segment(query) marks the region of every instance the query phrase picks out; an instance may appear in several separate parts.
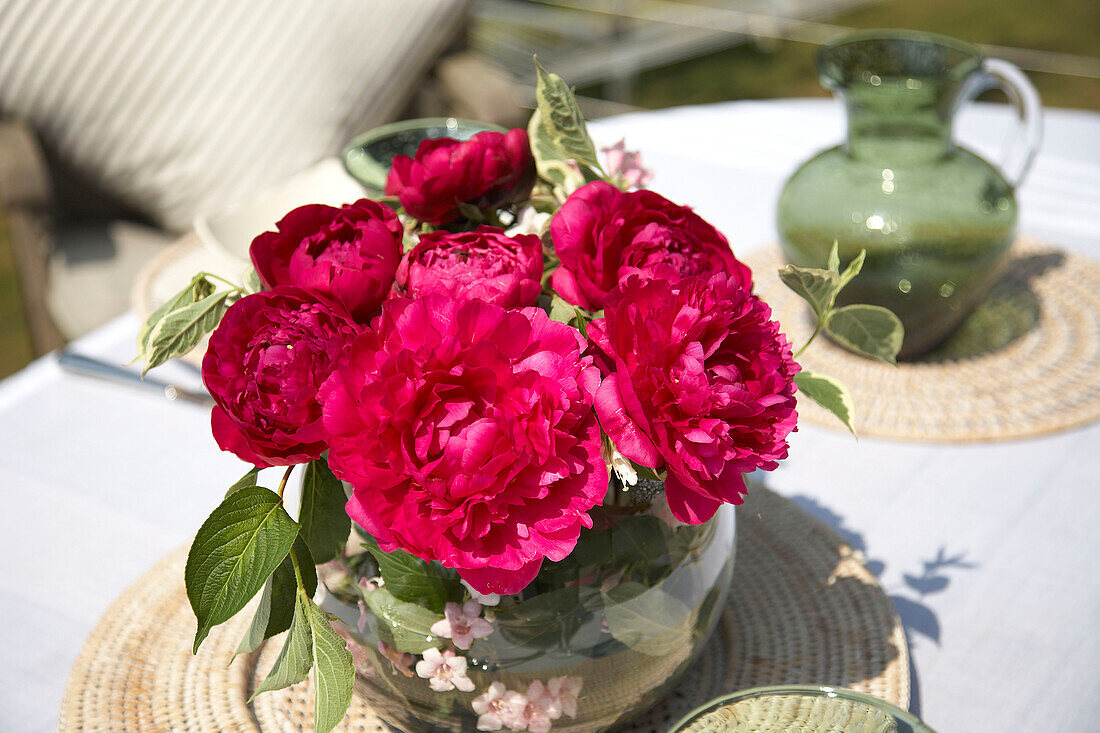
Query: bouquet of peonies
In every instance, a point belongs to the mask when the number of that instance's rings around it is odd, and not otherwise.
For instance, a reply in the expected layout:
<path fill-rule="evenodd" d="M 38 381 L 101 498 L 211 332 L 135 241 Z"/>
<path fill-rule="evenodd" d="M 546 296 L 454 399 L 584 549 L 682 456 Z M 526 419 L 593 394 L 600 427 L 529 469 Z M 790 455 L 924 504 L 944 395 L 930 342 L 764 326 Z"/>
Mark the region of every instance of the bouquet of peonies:
<path fill-rule="evenodd" d="M 713 628 L 729 578 L 732 523 L 698 597 L 677 579 L 677 570 L 715 543 L 711 519 L 723 504 L 741 504 L 747 471 L 776 469 L 796 424 L 796 386 L 850 424 L 850 399 L 837 381 L 800 369 L 767 304 L 753 294 L 751 271 L 735 257 L 725 237 L 691 210 L 643 188 L 651 176 L 622 144 L 606 149 L 601 163 L 569 87 L 539 66 L 538 106 L 527 129 L 424 141 L 413 157 L 395 157 L 383 200 L 297 208 L 251 243 L 253 268 L 239 285 L 203 273 L 150 317 L 139 335 L 139 353 L 150 368 L 191 349 L 212 330 L 201 373 L 213 398 L 212 433 L 219 446 L 253 465 L 198 531 L 188 559 L 185 585 L 198 622 L 195 646 L 259 594 L 259 604 L 239 651 L 254 652 L 265 639 L 289 629 L 283 649 L 258 693 L 300 682 L 313 669 L 317 730 L 331 730 L 349 707 L 355 670 L 424 721 L 465 714 L 481 729 L 546 731 L 559 719 L 615 722 L 636 709 L 621 705 L 605 718 L 577 716 L 587 678 L 544 658 L 528 675 L 529 650 L 600 661 L 620 650 L 677 662 L 644 689 L 647 696 L 685 668 L 691 652 Z M 810 302 L 822 328 L 868 353 L 896 353 L 898 334 L 866 327 L 883 315 L 867 305 L 834 309 L 835 294 L 859 271 L 859 260 L 841 274 L 835 254 L 824 270 L 785 268 L 780 277 Z M 301 506 L 295 521 L 283 506 L 287 479 L 302 464 Z M 260 468 L 287 467 L 276 491 L 256 485 Z"/>

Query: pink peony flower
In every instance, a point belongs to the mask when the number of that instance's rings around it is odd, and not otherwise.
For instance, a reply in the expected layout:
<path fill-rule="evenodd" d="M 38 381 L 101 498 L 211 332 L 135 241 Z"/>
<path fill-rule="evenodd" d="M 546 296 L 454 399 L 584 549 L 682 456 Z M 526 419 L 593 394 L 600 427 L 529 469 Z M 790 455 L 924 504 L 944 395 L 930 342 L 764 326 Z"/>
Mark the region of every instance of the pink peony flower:
<path fill-rule="evenodd" d="M 429 685 L 435 692 L 445 692 L 455 689 L 465 692 L 470 692 L 474 690 L 475 685 L 467 676 L 467 661 L 465 657 L 459 656 L 449 649 L 442 652 L 431 646 L 423 652 L 423 659 L 415 664 L 415 669 L 418 676 L 429 680 Z"/>
<path fill-rule="evenodd" d="M 481 605 L 475 601 L 468 601 L 461 605 L 451 602 L 446 603 L 445 610 L 445 618 L 437 622 L 430 627 L 431 633 L 439 637 L 451 639 L 457 649 L 468 650 L 474 639 L 486 637 L 493 632 L 493 625 L 481 617 Z"/>
<path fill-rule="evenodd" d="M 590 358 L 580 356 L 586 342 L 577 330 L 552 320 L 540 309 L 507 310 L 478 300 L 460 303 L 438 294 L 415 300 L 388 300 L 380 317 L 353 343 L 347 363 L 335 371 L 322 390 L 331 469 L 355 488 L 346 508 L 350 516 L 376 538 L 383 550 L 401 549 L 452 568 L 480 593 L 516 593 L 531 582 L 545 558 L 560 561 L 574 548 L 581 529 L 592 526 L 587 510 L 602 501 L 607 485 L 607 469 L 600 456 L 600 432 L 591 405 L 600 377 Z"/>
<path fill-rule="evenodd" d="M 313 294 L 295 287 L 279 287 L 272 290 L 250 295 L 231 306 L 210 338 L 202 367 L 203 381 L 216 403 L 211 416 L 212 434 L 220 447 L 257 466 L 289 466 L 317 459 L 326 448 L 317 391 L 358 330 L 339 304 L 319 301 Z"/>
<path fill-rule="evenodd" d="M 721 503 L 741 503 L 745 488 L 741 473 L 759 468 L 772 471 L 787 454 L 787 437 L 796 425 L 794 376 L 800 368 L 792 359 L 790 347 L 766 305 L 737 279 L 723 273 L 686 278 L 676 283 L 632 277 L 623 284 L 601 318 L 589 325 L 588 336 L 606 358 L 610 372 L 599 388 L 596 405 L 601 425 L 624 456 L 642 465 L 668 471 L 665 496 L 676 519 L 693 524 L 708 520 Z"/>
<path fill-rule="evenodd" d="M 605 156 L 606 170 L 609 176 L 622 184 L 624 188 L 645 188 L 652 179 L 654 173 L 642 165 L 641 153 L 634 151 L 626 151 L 625 146 L 625 139 L 621 139 L 615 145 L 601 149 Z"/>
<path fill-rule="evenodd" d="M 514 129 L 504 134 L 493 131 L 479 132 L 466 141 L 443 138 L 425 140 L 419 145 L 414 158 L 402 155 L 394 157 L 384 193 L 397 196 L 406 212 L 417 219 L 437 226 L 464 219 L 459 204 L 467 204 L 488 211 L 526 200 L 537 178 L 526 130 Z"/>
<path fill-rule="evenodd" d="M 478 716 L 477 729 L 481 731 L 496 731 L 506 727 L 511 730 L 522 730 L 527 726 L 522 716 L 528 700 L 521 693 L 507 690 L 501 681 L 491 683 L 486 692 L 474 699 L 471 704 L 472 709 Z"/>
<path fill-rule="evenodd" d="M 501 228 L 482 226 L 472 232 L 452 233 L 442 230 L 422 235 L 419 244 L 405 255 L 397 271 L 396 284 L 400 292 L 414 298 L 433 293 L 444 293 L 460 301 L 478 299 L 508 308 L 534 306 L 541 290 L 543 260 L 541 239 L 533 235 L 507 236 Z"/>
<path fill-rule="evenodd" d="M 339 208 L 316 204 L 306 205 L 293 210 L 277 223 L 277 231 L 264 232 L 254 239 L 250 248 L 252 262 L 266 287 L 294 285 L 325 294 L 343 304 L 357 321 L 365 323 L 375 314 L 390 290 L 402 253 L 402 225 L 395 213 L 385 205 L 365 198 Z"/>
<path fill-rule="evenodd" d="M 678 206 L 651 191 L 624 192 L 604 181 L 595 181 L 576 190 L 564 203 L 552 220 L 551 231 L 555 250 L 562 263 L 552 275 L 552 286 L 566 301 L 592 311 L 603 309 L 609 295 L 629 275 L 670 280 L 723 271 L 746 288 L 751 287 L 751 271 L 735 258 L 725 237 L 687 207 Z"/>

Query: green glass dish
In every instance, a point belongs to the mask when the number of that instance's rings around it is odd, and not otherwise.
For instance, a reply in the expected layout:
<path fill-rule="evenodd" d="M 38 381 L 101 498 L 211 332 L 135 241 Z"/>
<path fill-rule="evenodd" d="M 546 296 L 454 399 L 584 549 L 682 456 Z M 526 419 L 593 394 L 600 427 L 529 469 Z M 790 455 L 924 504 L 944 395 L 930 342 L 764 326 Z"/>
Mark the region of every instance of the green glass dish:
<path fill-rule="evenodd" d="M 669 733 L 802 733 L 809 730 L 818 733 L 933 733 L 931 729 L 914 716 L 873 696 L 847 689 L 810 685 L 787 685 L 772 687 L 760 687 L 733 693 L 716 699 L 693 711 L 671 728 Z"/>
<path fill-rule="evenodd" d="M 861 274 L 842 292 L 837 304 L 872 303 L 889 308 L 900 317 L 907 331 L 900 358 L 913 358 L 935 347 L 982 301 L 1002 273 L 1018 222 L 1015 189 L 1026 172 L 1041 140 L 1041 109 L 1037 94 L 1020 71 L 1005 61 L 984 58 L 976 47 L 939 35 L 903 31 L 875 31 L 847 36 L 823 48 L 817 59 L 821 83 L 844 101 L 847 113 L 847 141 L 807 160 L 785 184 L 778 202 L 777 221 L 782 249 L 792 265 L 823 268 L 834 240 L 844 265 L 865 248 L 867 255 Z M 992 87 L 1004 89 L 1021 114 L 1020 136 L 1001 170 L 952 141 L 952 125 L 957 110 L 977 94 Z"/>
<path fill-rule="evenodd" d="M 451 117 L 436 117 L 400 121 L 375 128 L 354 138 L 345 148 L 342 155 L 345 170 L 373 195 L 382 195 L 393 158 L 397 155 L 414 155 L 420 143 L 427 139 L 446 137 L 465 141 L 477 133 L 488 130 L 506 132 L 505 128 L 493 124 Z"/>

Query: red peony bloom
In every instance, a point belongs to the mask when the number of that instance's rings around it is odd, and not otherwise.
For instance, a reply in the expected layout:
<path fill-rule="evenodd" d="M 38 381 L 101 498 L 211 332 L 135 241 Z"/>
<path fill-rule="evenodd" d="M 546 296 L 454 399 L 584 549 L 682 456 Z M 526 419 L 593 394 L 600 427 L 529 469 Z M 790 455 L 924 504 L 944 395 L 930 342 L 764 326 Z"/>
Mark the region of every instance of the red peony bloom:
<path fill-rule="evenodd" d="M 252 261 L 266 288 L 292 284 L 327 295 L 343 304 L 357 321 L 365 323 L 374 315 L 389 292 L 402 252 L 402 226 L 396 214 L 389 208 L 375 201 L 362 199 L 338 208 L 317 204 L 303 206 L 289 212 L 277 225 L 277 231 L 259 234 L 249 247 Z"/>
<path fill-rule="evenodd" d="M 438 294 L 416 300 L 390 299 L 370 329 L 355 339 L 348 361 L 334 372 L 320 392 L 330 448 L 329 461 L 334 473 L 354 486 L 347 513 L 376 538 L 385 552 L 398 548 L 455 569 L 473 588 L 483 593 L 515 593 L 531 583 L 545 558 L 561 561 L 574 547 L 581 529 L 592 526 L 587 510 L 604 499 L 608 475 L 600 453 L 600 433 L 591 404 L 600 376 L 590 357 L 580 357 L 585 342 L 577 330 L 552 320 L 540 309 L 509 310 L 477 300 L 462 303 Z"/>
<path fill-rule="evenodd" d="M 272 290 L 247 296 L 230 307 L 211 336 L 202 366 L 203 381 L 216 402 L 211 418 L 213 435 L 220 447 L 257 466 L 293 465 L 318 458 L 326 448 L 317 391 L 358 329 L 339 304 L 319 301 L 315 295 L 295 287 L 278 287 Z"/>
<path fill-rule="evenodd" d="M 464 218 L 459 204 L 468 204 L 486 211 L 527 200 L 537 177 L 526 131 L 514 128 L 505 134 L 493 131 L 479 132 L 466 141 L 442 138 L 424 140 L 419 146 L 414 159 L 400 154 L 394 158 L 385 189 L 386 195 L 397 195 L 407 213 L 417 219 L 435 225 L 442 225 Z"/>
<path fill-rule="evenodd" d="M 624 192 L 606 182 L 596 181 L 575 190 L 553 217 L 551 228 L 555 251 L 562 263 L 552 276 L 552 287 L 568 302 L 595 312 L 603 308 L 611 291 L 629 275 L 674 280 L 684 277 L 724 272 L 745 288 L 751 288 L 751 271 L 735 258 L 725 237 L 688 207 L 678 206 L 658 194 L 647 190 Z"/>
<path fill-rule="evenodd" d="M 502 229 L 482 225 L 474 232 L 452 233 L 441 230 L 421 236 L 419 245 L 405 255 L 397 271 L 397 285 L 410 297 L 419 297 L 432 293 L 444 293 L 460 301 L 478 299 L 508 308 L 534 306 L 540 292 L 543 269 L 542 243 L 538 236 L 521 234 L 509 238 Z"/>
<path fill-rule="evenodd" d="M 597 394 L 596 409 L 603 427 L 624 457 L 657 470 L 667 469 L 666 496 L 673 514 L 683 522 L 700 523 L 710 518 L 721 503 L 741 503 L 745 488 L 741 473 L 760 468 L 772 471 L 788 453 L 787 436 L 796 426 L 794 375 L 800 370 L 767 305 L 728 274 L 684 278 L 676 283 L 630 277 L 606 305 L 605 316 L 589 325 L 587 335 L 611 366 Z"/>

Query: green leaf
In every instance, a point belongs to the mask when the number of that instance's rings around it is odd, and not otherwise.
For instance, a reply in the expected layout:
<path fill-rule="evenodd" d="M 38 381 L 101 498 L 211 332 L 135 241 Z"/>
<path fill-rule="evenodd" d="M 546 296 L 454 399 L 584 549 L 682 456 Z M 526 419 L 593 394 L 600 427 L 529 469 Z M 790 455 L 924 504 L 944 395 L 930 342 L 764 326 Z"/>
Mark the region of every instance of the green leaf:
<path fill-rule="evenodd" d="M 585 586 L 572 585 L 537 595 L 505 611 L 498 612 L 494 623 L 498 631 L 513 643 L 533 648 L 544 649 L 557 648 L 568 649 L 572 638 L 590 614 L 585 605 L 598 593 L 595 589 Z"/>
<path fill-rule="evenodd" d="M 549 315 L 552 320 L 564 323 L 578 329 L 587 337 L 587 327 L 597 315 L 590 312 L 585 309 L 570 303 L 554 292 L 551 299 L 551 305 Z"/>
<path fill-rule="evenodd" d="M 681 525 L 672 532 L 672 537 L 669 543 L 670 547 L 669 551 L 674 559 L 672 565 L 676 566 L 679 560 L 702 547 L 708 536 L 708 527 L 704 525 Z"/>
<path fill-rule="evenodd" d="M 571 158 L 553 139 L 543 123 L 541 112 L 536 108 L 531 116 L 527 130 L 533 156 L 539 177 L 561 190 L 566 196 L 585 183 L 584 174 L 567 163 Z"/>
<path fill-rule="evenodd" d="M 825 323 L 825 329 L 833 339 L 854 352 L 895 365 L 897 354 L 901 347 L 904 336 L 904 328 L 897 316 L 887 309 L 879 306 L 859 304 L 842 307 L 832 311 Z"/>
<path fill-rule="evenodd" d="M 561 562 L 566 563 L 575 562 L 579 573 L 583 574 L 599 566 L 605 566 L 612 555 L 612 531 L 608 529 L 593 529 L 591 530 L 582 530 L 574 551 Z"/>
<path fill-rule="evenodd" d="M 156 326 L 169 312 L 183 307 L 206 297 L 214 291 L 213 285 L 206 279 L 204 274 L 200 273 L 194 276 L 188 284 L 159 307 L 155 309 L 140 327 L 137 338 L 137 355 L 131 364 L 143 360 L 147 360 L 146 355 L 148 349 L 149 337 Z"/>
<path fill-rule="evenodd" d="M 313 664 L 312 645 L 313 641 L 310 607 L 313 603 L 302 593 L 296 591 L 293 618 L 290 629 L 283 646 L 270 671 L 264 680 L 256 689 L 249 701 L 261 693 L 284 688 L 304 680 Z"/>
<path fill-rule="evenodd" d="M 652 588 L 640 583 L 628 582 L 621 584 L 602 594 L 608 628 L 614 638 L 630 648 L 647 655 L 661 657 L 681 648 L 691 640 L 691 609 L 683 602 L 658 588 Z"/>
<path fill-rule="evenodd" d="M 667 472 L 663 470 L 659 472 L 655 470 L 651 467 L 643 466 L 635 462 L 631 461 L 631 464 L 640 478 L 656 481 L 664 481 L 667 476 Z"/>
<path fill-rule="evenodd" d="M 567 156 L 581 164 L 590 166 L 595 169 L 601 170 L 594 144 L 589 136 L 585 122 L 573 92 L 558 75 L 547 71 L 535 58 L 535 63 L 537 74 L 536 97 L 537 107 L 541 115 L 544 127 L 553 141 Z"/>
<path fill-rule="evenodd" d="M 366 603 L 381 622 L 379 626 L 392 637 L 392 644 L 398 651 L 419 654 L 430 647 L 438 647 L 444 642 L 431 633 L 431 626 L 442 618 L 442 613 L 436 613 L 415 603 L 400 601 L 389 592 L 388 586 L 369 591 L 363 590 L 362 595 Z"/>
<path fill-rule="evenodd" d="M 372 538 L 366 542 L 368 550 L 374 557 L 377 562 L 387 591 L 399 600 L 417 604 L 442 615 L 446 603 L 455 593 L 459 581 L 442 568 L 434 563 L 429 563 L 402 550 L 387 552 L 381 550 Z"/>
<path fill-rule="evenodd" d="M 294 608 L 294 596 L 298 588 L 293 568 L 292 555 L 297 559 L 302 577 L 304 590 L 311 599 L 316 591 L 318 582 L 315 565 L 308 548 L 300 534 L 295 540 L 291 551 L 272 576 L 273 590 L 273 599 L 270 618 L 266 634 L 268 638 L 287 629 L 290 625 Z"/>
<path fill-rule="evenodd" d="M 841 287 L 839 274 L 833 271 L 814 268 L 801 268 L 790 264 L 779 270 L 779 277 L 786 286 L 809 303 L 820 320 L 833 305 L 837 293 Z"/>
<path fill-rule="evenodd" d="M 551 307 L 549 313 L 550 318 L 555 321 L 568 324 L 576 315 L 576 307 L 554 292 L 551 301 Z"/>
<path fill-rule="evenodd" d="M 259 607 L 247 632 L 235 654 L 250 653 L 258 649 L 263 641 L 287 630 L 292 621 L 298 589 L 291 558 L 289 554 L 266 582 Z M 306 595 L 311 598 L 316 591 L 317 583 L 316 567 L 305 544 L 300 535 L 295 540 L 291 552 L 298 560 Z"/>
<path fill-rule="evenodd" d="M 201 526 L 190 549 L 185 570 L 185 584 L 188 597 L 199 624 L 194 644 L 195 653 L 213 627 L 227 620 L 243 608 L 261 589 L 267 579 L 288 554 L 298 533 L 298 526 L 286 512 L 279 497 L 272 491 L 259 487 L 246 487 L 226 498 Z"/>
<path fill-rule="evenodd" d="M 238 646 L 234 656 L 244 653 L 250 653 L 256 650 L 267 637 L 266 632 L 270 617 L 272 601 L 272 575 L 265 583 L 259 604 L 248 629 Z"/>
<path fill-rule="evenodd" d="M 324 458 L 318 458 L 306 466 L 302 489 L 301 507 L 299 514 L 300 531 L 316 564 L 322 564 L 335 558 L 346 544 L 351 530 L 351 522 L 345 510 L 347 499 L 342 483 L 333 475 Z"/>
<path fill-rule="evenodd" d="M 560 185 L 561 181 L 545 175 L 542 167 L 548 163 L 565 161 L 568 157 L 550 136 L 542 122 L 541 112 L 536 108 L 532 113 L 527 126 L 527 131 L 532 153 L 539 175 L 556 185 Z"/>
<path fill-rule="evenodd" d="M 240 479 L 228 488 L 224 496 L 227 497 L 239 490 L 248 487 L 257 486 L 257 481 L 261 468 L 259 467 L 253 467 Z"/>
<path fill-rule="evenodd" d="M 811 399 L 836 416 L 855 436 L 856 434 L 853 423 L 854 406 L 850 392 L 842 382 L 830 376 L 813 372 L 804 368 L 794 378 L 800 394 Z"/>
<path fill-rule="evenodd" d="M 866 257 L 866 249 L 861 249 L 860 253 L 850 262 L 846 269 L 840 276 L 840 288 L 842 288 L 858 275 L 862 268 Z"/>
<path fill-rule="evenodd" d="M 342 721 L 350 705 L 355 677 L 353 659 L 344 639 L 330 625 L 329 615 L 310 600 L 305 601 L 311 633 L 315 702 L 314 730 L 318 733 L 328 733 Z"/>
<path fill-rule="evenodd" d="M 829 254 L 827 260 L 826 269 L 833 272 L 839 272 L 839 252 L 838 241 L 834 240 Z"/>
<path fill-rule="evenodd" d="M 252 294 L 260 292 L 264 289 L 263 284 L 258 273 L 254 267 L 249 267 L 244 274 L 243 290 L 247 294 Z"/>
<path fill-rule="evenodd" d="M 159 321 L 148 337 L 148 346 L 146 352 L 146 364 L 142 374 L 170 359 L 187 353 L 197 345 L 205 335 L 215 329 L 228 307 L 227 301 L 233 293 L 226 291 L 217 291 L 198 301 L 172 311 Z"/>
<path fill-rule="evenodd" d="M 458 202 L 458 208 L 461 214 L 469 221 L 475 223 L 480 223 L 485 221 L 485 217 L 484 213 L 480 208 L 473 204 L 464 202 Z"/>
<path fill-rule="evenodd" d="M 616 565 L 632 563 L 653 564 L 668 554 L 671 531 L 666 523 L 659 518 L 649 515 L 624 516 L 611 530 L 614 561 Z"/>

